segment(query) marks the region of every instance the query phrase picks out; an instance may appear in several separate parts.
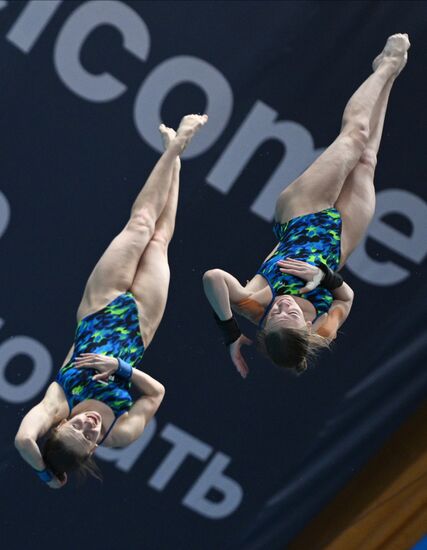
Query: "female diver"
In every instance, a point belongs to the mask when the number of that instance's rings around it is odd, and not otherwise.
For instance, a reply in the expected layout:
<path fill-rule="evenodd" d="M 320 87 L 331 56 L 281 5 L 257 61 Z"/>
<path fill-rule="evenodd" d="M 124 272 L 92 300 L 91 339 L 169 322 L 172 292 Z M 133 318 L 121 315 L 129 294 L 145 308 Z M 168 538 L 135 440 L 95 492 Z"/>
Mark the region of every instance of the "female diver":
<path fill-rule="evenodd" d="M 251 344 L 251 340 L 242 334 L 233 316 L 233 311 L 243 316 L 258 326 L 257 339 L 261 348 L 275 364 L 301 372 L 306 369 L 308 359 L 320 348 L 327 347 L 349 314 L 353 300 L 353 292 L 338 273 L 363 236 L 374 213 L 375 204 L 374 173 L 388 99 L 394 81 L 405 65 L 410 45 L 407 34 L 397 34 L 389 37 L 383 50 L 373 63 L 373 74 L 361 85 L 348 102 L 344 112 L 340 134 L 324 153 L 300 176 L 281 193 L 276 204 L 274 232 L 279 242 L 251 280 L 244 287 L 231 275 L 219 269 L 208 270 L 204 275 L 203 282 L 205 293 L 214 311 L 216 320 L 222 331 L 233 363 L 244 378 L 249 371 L 241 352 L 241 346 Z"/>
<path fill-rule="evenodd" d="M 159 325 L 165 309 L 169 282 L 167 250 L 174 231 L 179 188 L 180 154 L 200 127 L 206 123 L 207 116 L 189 115 L 183 118 L 177 131 L 160 126 L 166 149 L 133 204 L 129 221 L 120 234 L 114 239 L 97 264 L 89 278 L 77 314 L 77 326 L 74 343 L 55 380 L 50 384 L 42 401 L 30 410 L 22 421 L 15 439 L 15 445 L 22 456 L 51 488 L 61 488 L 67 481 L 67 472 L 78 470 L 100 477 L 91 457 L 97 446 L 102 444 L 108 447 L 125 447 L 138 438 L 162 402 L 165 391 L 163 385 L 137 368 Z M 131 384 L 143 395 L 133 403 L 129 391 Z M 47 433 L 48 437 L 42 452 L 39 448 L 37 440 Z"/>

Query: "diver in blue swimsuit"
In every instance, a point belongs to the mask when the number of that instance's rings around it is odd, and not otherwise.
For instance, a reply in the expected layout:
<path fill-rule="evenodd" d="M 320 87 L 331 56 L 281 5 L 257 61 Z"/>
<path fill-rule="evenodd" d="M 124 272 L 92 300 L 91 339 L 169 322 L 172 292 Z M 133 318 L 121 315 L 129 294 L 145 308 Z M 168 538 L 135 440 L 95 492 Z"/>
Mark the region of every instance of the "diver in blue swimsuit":
<path fill-rule="evenodd" d="M 180 155 L 194 135 L 207 122 L 207 116 L 187 115 L 181 122 L 177 132 L 164 126 L 160 126 L 166 149 L 154 168 L 132 207 L 130 218 L 124 229 L 111 243 L 95 267 L 88 280 L 77 314 L 77 325 L 73 345 L 54 382 L 50 384 L 42 401 L 30 410 L 22 421 L 15 439 L 15 444 L 22 457 L 35 469 L 39 477 L 52 488 L 61 488 L 67 481 L 67 472 L 78 471 L 99 477 L 99 471 L 91 458 L 97 446 L 102 444 L 108 447 L 125 447 L 138 438 L 161 404 L 165 390 L 161 383 L 139 369 L 146 348 L 150 345 L 164 313 L 169 285 L 169 269 L 167 252 L 174 230 L 179 188 Z M 131 384 L 142 396 L 134 402 L 129 392 Z M 46 435 L 45 447 L 40 451 L 38 440 Z"/>
<path fill-rule="evenodd" d="M 257 340 L 262 350 L 276 365 L 301 372 L 307 368 L 308 360 L 318 350 L 328 346 L 349 314 L 355 294 L 338 273 L 362 238 L 374 213 L 375 202 L 374 174 L 389 95 L 395 79 L 405 66 L 410 43 L 406 34 L 397 34 L 389 37 L 383 50 L 375 59 L 372 66 L 373 72 L 351 97 L 345 108 L 340 134 L 321 156 L 301 175 L 281 192 L 276 204 L 274 231 L 278 244 L 262 264 L 253 278 L 244 287 L 233 276 L 220 269 L 208 270 L 203 277 L 204 290 L 223 334 L 232 362 L 244 378 L 248 372 L 248 367 L 240 348 L 252 342 L 241 333 L 232 312 L 242 315 L 258 326 Z"/>

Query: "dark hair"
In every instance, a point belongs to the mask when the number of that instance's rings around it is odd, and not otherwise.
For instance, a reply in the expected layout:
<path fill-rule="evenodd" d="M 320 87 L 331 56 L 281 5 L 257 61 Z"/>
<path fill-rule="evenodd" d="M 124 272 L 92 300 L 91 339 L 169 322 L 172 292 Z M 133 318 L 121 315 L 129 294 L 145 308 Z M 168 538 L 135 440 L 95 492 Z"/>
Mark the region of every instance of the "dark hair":
<path fill-rule="evenodd" d="M 81 481 L 90 475 L 101 481 L 102 477 L 101 473 L 95 461 L 90 454 L 84 455 L 83 456 L 72 450 L 64 443 L 60 437 L 58 427 L 52 429 L 44 445 L 42 455 L 47 468 L 60 480 L 64 480 L 64 473 L 76 472 Z"/>
<path fill-rule="evenodd" d="M 262 353 L 269 357 L 275 365 L 289 369 L 293 371 L 299 375 L 307 369 L 309 360 L 315 357 L 317 352 L 321 349 L 329 347 L 329 341 L 325 338 L 317 334 L 312 334 L 306 329 L 298 329 L 278 326 L 270 330 L 264 328 L 257 333 L 257 340 L 258 346 Z"/>

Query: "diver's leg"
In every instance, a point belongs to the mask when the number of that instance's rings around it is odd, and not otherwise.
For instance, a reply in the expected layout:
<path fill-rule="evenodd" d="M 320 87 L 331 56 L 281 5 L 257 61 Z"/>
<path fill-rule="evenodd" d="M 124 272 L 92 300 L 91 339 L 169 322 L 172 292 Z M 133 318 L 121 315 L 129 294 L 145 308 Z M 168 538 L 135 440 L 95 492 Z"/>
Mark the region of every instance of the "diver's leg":
<path fill-rule="evenodd" d="M 140 318 L 141 331 L 144 343 L 146 347 L 150 344 L 163 316 L 167 299 L 170 276 L 170 271 L 168 261 L 168 247 L 174 233 L 179 191 L 180 162 L 177 158 L 173 171 L 171 187 L 166 205 L 156 224 L 154 233 L 140 260 L 131 288 L 133 294 L 137 302 Z M 173 139 L 175 132 L 171 129 L 165 128 L 163 134 L 166 147 L 169 140 Z"/>
<path fill-rule="evenodd" d="M 389 38 L 381 55 L 381 61 L 374 72 L 358 89 L 349 100 L 344 111 L 341 131 L 338 137 L 312 165 L 280 194 L 276 206 L 276 220 L 283 223 L 294 217 L 304 214 L 314 212 L 333 206 L 336 202 L 347 177 L 356 165 L 367 146 L 370 135 L 369 123 L 372 118 L 375 107 L 388 83 L 392 77 L 397 75 L 406 60 L 406 52 L 409 47 L 409 42 L 406 35 L 395 35 Z"/>
<path fill-rule="evenodd" d="M 207 116 L 190 115 L 183 118 L 176 136 L 157 163 L 146 183 L 133 204 L 129 221 L 123 230 L 111 243 L 95 267 L 88 280 L 77 315 L 78 319 L 103 307 L 118 295 L 130 289 L 135 278 L 140 259 L 155 232 L 156 224 L 161 216 L 169 197 L 176 162 L 180 154 L 200 127 L 206 122 Z"/>
<path fill-rule="evenodd" d="M 370 134 L 366 147 L 354 169 L 350 173 L 346 179 L 335 205 L 340 212 L 342 217 L 341 258 L 341 265 L 344 265 L 345 261 L 361 240 L 373 216 L 375 208 L 375 198 L 374 175 L 377 162 L 377 154 L 379 149 L 390 92 L 396 76 L 392 76 L 384 88 L 373 112 L 370 122 Z"/>

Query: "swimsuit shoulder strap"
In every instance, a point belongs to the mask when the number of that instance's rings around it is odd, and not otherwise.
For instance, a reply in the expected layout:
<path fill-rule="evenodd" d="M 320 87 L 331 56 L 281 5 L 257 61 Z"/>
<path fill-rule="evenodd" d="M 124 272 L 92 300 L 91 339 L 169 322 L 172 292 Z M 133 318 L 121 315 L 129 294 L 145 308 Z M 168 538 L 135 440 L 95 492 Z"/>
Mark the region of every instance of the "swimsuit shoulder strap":
<path fill-rule="evenodd" d="M 101 441 L 97 444 L 100 445 L 106 440 L 106 439 L 110 433 L 119 417 L 115 417 L 115 418 L 108 429 Z"/>
<path fill-rule="evenodd" d="M 272 296 L 272 298 L 270 302 L 264 312 L 258 324 L 258 328 L 259 330 L 263 328 L 262 327 L 263 323 L 271 308 L 275 299 L 275 295 L 273 291 Z"/>

